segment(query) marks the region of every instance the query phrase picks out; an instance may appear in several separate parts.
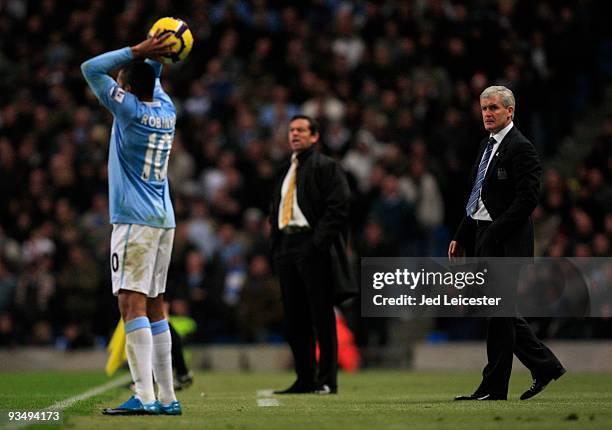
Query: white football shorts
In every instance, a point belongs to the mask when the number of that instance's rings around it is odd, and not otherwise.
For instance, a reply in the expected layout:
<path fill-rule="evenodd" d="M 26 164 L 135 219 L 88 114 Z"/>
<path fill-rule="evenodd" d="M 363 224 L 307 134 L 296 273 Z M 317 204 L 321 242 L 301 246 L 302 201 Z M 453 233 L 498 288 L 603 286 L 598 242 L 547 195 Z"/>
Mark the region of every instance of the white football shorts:
<path fill-rule="evenodd" d="M 174 229 L 157 228 L 134 224 L 114 224 L 111 239 L 111 270 L 113 294 L 118 295 L 120 289 L 141 292 L 151 299 L 165 292 L 167 276 L 170 263 L 174 236 Z"/>

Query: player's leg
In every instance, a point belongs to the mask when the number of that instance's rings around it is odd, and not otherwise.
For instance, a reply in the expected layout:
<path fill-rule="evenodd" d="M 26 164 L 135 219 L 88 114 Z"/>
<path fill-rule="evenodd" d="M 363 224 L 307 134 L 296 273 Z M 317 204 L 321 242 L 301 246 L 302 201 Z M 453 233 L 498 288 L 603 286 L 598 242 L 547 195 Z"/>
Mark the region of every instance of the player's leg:
<path fill-rule="evenodd" d="M 161 404 L 166 405 L 171 403 L 177 400 L 174 392 L 171 353 L 172 343 L 169 324 L 164 313 L 163 296 L 161 293 L 157 298 L 148 298 L 147 309 L 148 314 L 151 321 L 151 326 L 153 337 L 153 352 L 152 361 L 154 378 L 158 385 L 159 389 L 159 393 L 158 397 Z"/>
<path fill-rule="evenodd" d="M 135 396 L 123 404 L 116 408 L 105 409 L 103 413 L 111 415 L 138 414 L 159 414 L 159 407 L 155 400 L 151 365 L 153 348 L 153 342 L 150 322 L 147 316 L 147 297 L 151 281 L 152 273 L 148 263 L 148 255 L 150 244 L 146 243 L 149 238 L 148 233 L 142 226 L 119 224 L 113 226 L 113 231 L 111 239 L 111 263 L 113 292 L 118 298 L 119 309 L 125 323 L 126 341 L 126 353 L 131 374 L 135 384 Z"/>
<path fill-rule="evenodd" d="M 155 398 L 151 366 L 153 347 L 153 341 L 150 321 L 147 315 L 147 299 L 145 295 L 139 292 L 124 290 L 120 290 L 118 298 L 120 311 L 125 323 L 126 341 L 126 352 L 129 366 L 135 386 L 135 394 L 145 405 L 154 402 Z"/>
<path fill-rule="evenodd" d="M 168 270 L 169 266 L 174 235 L 174 229 L 161 229 L 159 239 L 152 281 L 151 293 L 147 302 L 147 313 L 152 322 L 153 344 L 153 358 L 152 362 L 154 376 L 159 388 L 159 401 L 162 413 L 170 415 L 178 415 L 182 413 L 180 405 L 176 398 L 174 390 L 172 367 L 172 357 L 171 353 L 172 343 L 169 324 L 166 315 L 163 297 L 165 290 Z"/>

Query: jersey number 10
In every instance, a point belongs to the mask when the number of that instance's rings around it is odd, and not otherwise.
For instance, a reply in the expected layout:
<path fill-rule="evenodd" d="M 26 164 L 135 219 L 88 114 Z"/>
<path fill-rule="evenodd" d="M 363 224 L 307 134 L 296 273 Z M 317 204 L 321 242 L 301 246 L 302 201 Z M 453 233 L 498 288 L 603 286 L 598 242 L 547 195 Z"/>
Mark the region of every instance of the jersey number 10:
<path fill-rule="evenodd" d="M 142 180 L 147 181 L 151 179 L 151 178 L 157 181 L 162 181 L 167 176 L 167 168 L 169 157 L 169 152 L 171 148 L 173 137 L 172 135 L 167 133 L 159 136 L 155 133 L 149 134 L 148 143 L 148 147 L 145 156 L 143 168 L 141 175 Z M 162 163 L 162 160 L 165 152 L 166 154 Z"/>

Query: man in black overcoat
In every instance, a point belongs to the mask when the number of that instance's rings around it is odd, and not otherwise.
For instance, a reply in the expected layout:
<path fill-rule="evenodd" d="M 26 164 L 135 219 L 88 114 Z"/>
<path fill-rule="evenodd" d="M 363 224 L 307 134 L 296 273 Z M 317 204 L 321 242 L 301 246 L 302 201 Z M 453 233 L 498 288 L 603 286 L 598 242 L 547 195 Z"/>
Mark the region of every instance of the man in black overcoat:
<path fill-rule="evenodd" d="M 290 120 L 288 134 L 292 155 L 280 172 L 273 196 L 270 215 L 271 229 L 271 248 L 274 267 L 280 281 L 285 315 L 287 336 L 294 358 L 297 378 L 292 386 L 276 394 L 295 394 L 304 393 L 335 394 L 338 388 L 337 377 L 337 340 L 334 305 L 356 293 L 356 286 L 352 279 L 345 248 L 348 226 L 350 191 L 344 172 L 337 162 L 319 152 L 316 147 L 319 137 L 318 125 L 315 120 L 303 115 L 297 115 Z M 315 355 L 317 341 L 319 345 L 320 355 L 318 366 Z"/>
<path fill-rule="evenodd" d="M 489 135 L 481 143 L 469 182 L 471 191 L 466 204 L 464 216 L 454 237 L 449 246 L 448 255 L 450 260 L 464 254 L 479 257 L 534 257 L 534 234 L 531 214 L 537 205 L 541 182 L 542 170 L 538 155 L 533 145 L 513 124 L 515 98 L 511 90 L 502 86 L 492 86 L 484 90 L 480 97 L 480 102 L 484 126 Z M 488 363 L 484 369 L 482 382 L 472 395 L 457 396 L 455 400 L 506 400 L 514 353 L 531 372 L 534 384 L 520 397 L 525 400 L 539 393 L 552 381 L 563 375 L 565 371 L 558 359 L 535 335 L 528 324 L 522 317 L 489 317 L 487 335 L 487 353 Z"/>

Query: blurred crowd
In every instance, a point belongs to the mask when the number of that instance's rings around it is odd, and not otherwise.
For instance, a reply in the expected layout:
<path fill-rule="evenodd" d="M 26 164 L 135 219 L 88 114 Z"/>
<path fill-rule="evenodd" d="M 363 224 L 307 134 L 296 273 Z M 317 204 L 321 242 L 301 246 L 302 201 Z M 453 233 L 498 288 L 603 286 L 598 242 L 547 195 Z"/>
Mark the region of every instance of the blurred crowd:
<path fill-rule="evenodd" d="M 501 84 L 514 90 L 517 101 L 515 122 L 536 145 L 546 166 L 541 203 L 535 213 L 538 256 L 609 256 L 612 237 L 611 186 L 612 116 L 602 120 L 594 140 L 579 142 L 587 156 L 568 167 L 546 161 L 559 158 L 558 146 L 574 136 L 576 122 L 605 105 L 605 90 L 612 80 L 612 40 L 606 23 L 605 2 L 588 1 L 516 0 L 309 1 L 239 0 L 172 2 L 168 0 L 0 0 L 0 345 L 31 344 L 74 348 L 102 343 L 119 318 L 110 285 L 106 157 L 112 118 L 97 102 L 80 75 L 79 63 L 103 52 L 138 43 L 155 20 L 163 15 L 185 18 L 196 38 L 193 50 L 185 63 L 166 67 L 161 80 L 178 109 L 177 129 L 168 170 L 178 225 L 167 289 L 172 314 L 192 317 L 199 327 L 193 337 L 196 342 L 276 342 L 282 339 L 282 315 L 278 285 L 267 254 L 267 211 L 277 168 L 288 154 L 287 119 L 300 112 L 320 119 L 323 151 L 339 160 L 347 172 L 353 193 L 350 244 L 357 271 L 359 257 L 442 255 L 464 209 L 468 173 L 483 132 L 477 95 L 488 85 Z M 386 320 L 360 320 L 358 303 L 346 311 L 360 346 L 386 343 Z M 596 328 L 599 320 L 569 321 L 574 337 L 610 336 L 612 332 Z M 468 325 L 441 324 L 455 339 L 474 334 Z M 547 335 L 565 336 L 565 332 L 549 321 Z"/>

